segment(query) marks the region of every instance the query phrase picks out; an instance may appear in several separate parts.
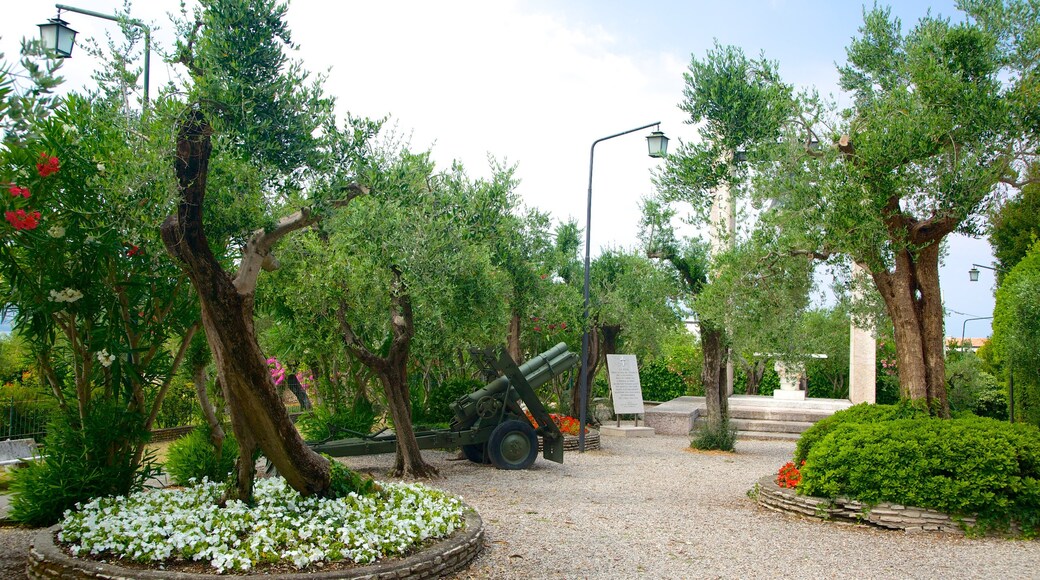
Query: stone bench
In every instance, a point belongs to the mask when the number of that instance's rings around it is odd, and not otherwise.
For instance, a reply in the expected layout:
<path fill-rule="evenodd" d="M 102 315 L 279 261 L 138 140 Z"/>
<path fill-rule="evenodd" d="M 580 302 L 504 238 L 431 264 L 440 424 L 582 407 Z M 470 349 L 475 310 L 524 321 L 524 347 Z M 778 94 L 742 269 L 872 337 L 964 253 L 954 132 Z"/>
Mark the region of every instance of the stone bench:
<path fill-rule="evenodd" d="M 37 445 L 34 439 L 9 439 L 0 441 L 0 466 L 4 467 L 21 465 L 39 458 L 37 451 Z"/>

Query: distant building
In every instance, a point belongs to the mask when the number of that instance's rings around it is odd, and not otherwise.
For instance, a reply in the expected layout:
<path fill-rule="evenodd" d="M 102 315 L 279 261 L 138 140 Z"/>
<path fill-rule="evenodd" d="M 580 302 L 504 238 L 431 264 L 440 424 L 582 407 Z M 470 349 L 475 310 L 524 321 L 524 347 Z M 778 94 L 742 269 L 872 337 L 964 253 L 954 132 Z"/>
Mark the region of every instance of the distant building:
<path fill-rule="evenodd" d="M 964 338 L 962 344 L 962 339 L 958 337 L 947 337 L 946 342 L 946 351 L 961 349 L 966 349 L 970 348 L 973 353 L 975 353 L 985 344 L 989 341 L 989 337 L 979 338 Z"/>

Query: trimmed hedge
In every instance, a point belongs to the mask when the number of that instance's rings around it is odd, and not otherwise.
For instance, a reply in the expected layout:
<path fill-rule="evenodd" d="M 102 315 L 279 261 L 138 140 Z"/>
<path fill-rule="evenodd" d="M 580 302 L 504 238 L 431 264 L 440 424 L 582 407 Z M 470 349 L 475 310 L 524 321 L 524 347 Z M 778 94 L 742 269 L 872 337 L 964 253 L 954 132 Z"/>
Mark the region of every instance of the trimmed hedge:
<path fill-rule="evenodd" d="M 821 420 L 816 423 L 802 434 L 797 443 L 794 460 L 797 465 L 807 459 L 812 447 L 836 429 L 847 424 L 874 423 L 899 419 L 928 417 L 927 413 L 906 403 L 895 405 L 877 405 L 865 403 L 861 403 L 835 413 L 831 416 Z"/>
<path fill-rule="evenodd" d="M 846 417 L 810 447 L 797 493 L 823 497 L 850 497 L 868 504 L 887 502 L 937 510 L 955 516 L 975 516 L 981 531 L 992 529 L 1007 530 L 1012 522 L 1017 523 L 1023 535 L 1032 537 L 1040 534 L 1040 430 L 1031 425 L 1019 424 L 1012 425 L 986 418 L 972 417 L 944 420 L 925 417 L 855 423 Z M 883 410 L 874 413 L 859 411 L 861 417 L 876 419 L 884 414 Z"/>

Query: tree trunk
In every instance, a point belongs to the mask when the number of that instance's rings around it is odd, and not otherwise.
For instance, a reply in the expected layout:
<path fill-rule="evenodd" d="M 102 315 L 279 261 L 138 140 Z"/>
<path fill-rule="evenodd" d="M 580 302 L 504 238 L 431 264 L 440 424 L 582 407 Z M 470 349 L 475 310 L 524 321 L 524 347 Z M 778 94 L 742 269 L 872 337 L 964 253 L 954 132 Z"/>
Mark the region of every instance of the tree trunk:
<path fill-rule="evenodd" d="M 513 312 L 509 323 L 509 327 L 507 339 L 507 352 L 514 361 L 522 360 L 520 342 L 521 318 L 519 313 Z"/>
<path fill-rule="evenodd" d="M 728 402 L 725 373 L 726 363 L 724 339 L 722 331 L 702 319 L 699 323 L 704 362 L 702 373 L 702 381 L 705 391 L 705 402 L 709 429 L 716 430 L 721 429 L 728 415 Z"/>
<path fill-rule="evenodd" d="M 210 431 L 210 441 L 214 448 L 218 462 L 222 454 L 224 440 L 226 439 L 226 435 L 217 414 L 214 406 L 208 396 L 207 389 L 207 385 L 208 379 L 206 369 L 206 365 L 198 365 L 193 375 L 197 397 L 204 416 Z"/>
<path fill-rule="evenodd" d="M 301 410 L 310 410 L 312 406 L 307 393 L 305 389 L 296 376 L 295 372 L 288 373 L 287 384 L 289 390 L 294 394 L 301 406 Z"/>
<path fill-rule="evenodd" d="M 592 394 L 594 390 L 594 379 L 599 368 L 602 348 L 601 339 L 601 334 L 598 325 L 593 324 L 590 329 L 588 361 L 589 361 L 589 369 L 580 368 L 579 373 L 585 373 L 588 392 L 587 403 L 591 406 Z M 581 409 L 580 394 L 581 374 L 579 374 L 578 379 L 571 393 L 570 416 L 579 418 Z M 592 416 L 588 412 L 586 416 Z"/>
<path fill-rule="evenodd" d="M 289 484 L 303 495 L 324 494 L 330 485 L 329 462 L 304 443 L 280 399 L 255 335 L 253 324 L 254 295 L 257 275 L 273 244 L 287 233 L 316 221 L 308 212 L 302 211 L 283 219 L 269 232 L 256 232 L 243 249 L 238 272 L 234 278 L 225 272 L 211 251 L 204 232 L 202 215 L 211 147 L 211 127 L 198 109 L 185 113 L 177 134 L 175 167 L 180 197 L 177 213 L 164 220 L 161 231 L 168 252 L 182 264 L 199 296 L 203 328 L 217 368 L 218 378 L 224 388 L 233 429 L 240 446 L 240 456 L 235 489 L 229 491 L 229 497 L 251 501 L 255 470 L 252 464 L 252 453 L 258 446 Z"/>
<path fill-rule="evenodd" d="M 764 375 L 767 359 L 756 359 L 749 363 L 741 357 L 740 359 L 745 372 L 746 380 L 746 387 L 745 394 L 750 395 L 758 395 L 760 385 Z"/>
<path fill-rule="evenodd" d="M 346 303 L 341 299 L 336 312 L 345 345 L 348 351 L 379 378 L 385 392 L 393 421 L 396 438 L 396 456 L 395 467 L 391 474 L 395 476 L 423 478 L 437 476 L 438 470 L 423 459 L 412 427 L 410 397 L 407 378 L 407 367 L 411 341 L 415 332 L 413 314 L 410 297 L 402 279 L 402 273 L 395 265 L 391 268 L 392 280 L 390 291 L 391 299 L 390 322 L 392 337 L 388 353 L 385 357 L 379 356 L 361 342 L 346 318 Z"/>
<path fill-rule="evenodd" d="M 925 408 L 934 415 L 943 418 L 949 418 L 949 407 L 945 382 L 945 368 L 943 334 L 943 310 L 938 276 L 939 240 L 919 248 L 915 256 L 906 250 L 896 253 L 895 268 L 891 271 L 872 272 L 863 264 L 859 264 L 869 271 L 884 300 L 888 314 L 893 323 L 900 384 L 901 396 Z"/>

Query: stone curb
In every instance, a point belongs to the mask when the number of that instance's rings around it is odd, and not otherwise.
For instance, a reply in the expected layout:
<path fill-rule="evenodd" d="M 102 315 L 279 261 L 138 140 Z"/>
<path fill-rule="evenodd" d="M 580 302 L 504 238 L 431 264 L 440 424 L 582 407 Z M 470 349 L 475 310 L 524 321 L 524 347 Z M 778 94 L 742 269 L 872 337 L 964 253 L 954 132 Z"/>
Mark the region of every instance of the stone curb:
<path fill-rule="evenodd" d="M 765 476 L 758 481 L 757 504 L 771 510 L 807 516 L 825 520 L 843 521 L 870 525 L 881 528 L 904 531 L 908 533 L 923 532 L 940 532 L 964 535 L 964 526 L 974 526 L 976 519 L 969 517 L 954 519 L 947 514 L 928 509 L 885 503 L 881 503 L 871 506 L 859 501 L 843 497 L 831 499 L 797 494 L 794 489 L 778 487 L 774 476 Z"/>
<path fill-rule="evenodd" d="M 261 574 L 265 578 L 273 580 L 355 579 L 374 580 L 439 578 L 463 569 L 469 565 L 484 548 L 484 532 L 482 520 L 474 509 L 466 508 L 464 528 L 422 551 L 402 559 L 376 563 L 367 566 L 322 572 L 275 574 Z M 183 572 L 124 568 L 116 565 L 71 557 L 56 545 L 54 538 L 60 526 L 56 525 L 38 532 L 30 548 L 26 573 L 30 579 L 81 579 L 128 580 L 132 579 L 155 580 L 213 580 L 227 576 L 239 576 L 233 572 L 227 575 L 188 573 Z"/>
<path fill-rule="evenodd" d="M 585 438 L 585 450 L 597 450 L 601 448 L 600 434 L 598 430 L 590 429 Z M 564 442 L 563 447 L 564 451 L 578 451 L 579 447 L 579 440 L 577 436 L 568 435 L 564 435 Z M 540 436 L 538 439 L 538 449 L 540 453 L 543 449 L 543 441 Z"/>

